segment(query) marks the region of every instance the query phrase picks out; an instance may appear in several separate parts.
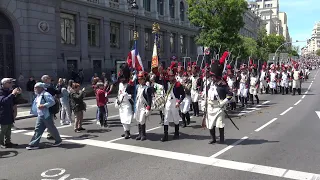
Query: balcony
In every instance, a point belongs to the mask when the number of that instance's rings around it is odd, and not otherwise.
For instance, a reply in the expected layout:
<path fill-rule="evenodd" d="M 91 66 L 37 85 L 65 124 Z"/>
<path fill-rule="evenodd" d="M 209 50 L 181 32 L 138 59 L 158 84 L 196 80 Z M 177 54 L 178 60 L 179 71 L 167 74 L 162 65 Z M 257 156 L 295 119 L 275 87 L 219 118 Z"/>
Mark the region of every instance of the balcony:
<path fill-rule="evenodd" d="M 158 15 L 159 20 L 164 21 L 164 16 L 162 15 Z"/>
<path fill-rule="evenodd" d="M 144 15 L 148 17 L 151 17 L 151 12 L 149 11 L 144 11 Z"/>
<path fill-rule="evenodd" d="M 110 7 L 112 8 L 119 9 L 120 7 L 120 6 L 118 2 L 114 2 L 110 1 L 109 4 Z"/>

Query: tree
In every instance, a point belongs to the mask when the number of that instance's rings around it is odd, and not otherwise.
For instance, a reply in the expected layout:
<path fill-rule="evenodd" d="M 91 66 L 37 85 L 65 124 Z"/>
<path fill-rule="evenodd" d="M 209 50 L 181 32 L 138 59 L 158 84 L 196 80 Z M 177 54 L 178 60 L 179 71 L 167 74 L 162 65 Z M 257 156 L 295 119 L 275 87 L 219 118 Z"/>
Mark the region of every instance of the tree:
<path fill-rule="evenodd" d="M 257 39 L 257 47 L 258 45 L 257 54 L 258 58 L 262 60 L 268 60 L 268 53 L 265 43 L 266 45 L 265 39 L 266 41 L 267 33 L 267 29 L 266 31 L 265 27 L 261 27 L 258 31 L 257 36 L 258 34 Z"/>
<path fill-rule="evenodd" d="M 247 10 L 247 4 L 246 0 L 187 0 L 188 6 L 188 18 L 191 23 L 196 26 L 200 28 L 200 32 L 196 39 L 198 44 L 212 48 L 217 48 L 221 46 L 221 50 L 236 48 L 241 43 L 240 38 L 238 33 L 240 29 L 244 26 L 243 17 L 244 12 Z"/>
<path fill-rule="evenodd" d="M 280 51 L 286 48 L 284 47 L 286 46 L 279 47 L 284 43 L 285 43 L 285 39 L 284 36 L 275 34 L 271 34 L 269 35 L 263 38 L 265 39 L 263 40 L 265 44 L 264 45 L 267 50 L 267 52 L 271 53 L 275 53 L 278 48 L 280 47 L 279 52 Z"/>
<path fill-rule="evenodd" d="M 242 56 L 247 57 L 258 58 L 258 46 L 257 41 L 252 38 L 241 36 L 241 37 L 243 44 L 244 48 L 244 52 L 240 54 L 242 54 Z"/>
<path fill-rule="evenodd" d="M 316 55 L 319 56 L 320 56 L 320 49 L 319 49 L 316 51 Z"/>
<path fill-rule="evenodd" d="M 290 57 L 295 56 L 299 56 L 298 51 L 299 53 L 299 46 L 290 46 L 288 49 L 288 53 Z"/>

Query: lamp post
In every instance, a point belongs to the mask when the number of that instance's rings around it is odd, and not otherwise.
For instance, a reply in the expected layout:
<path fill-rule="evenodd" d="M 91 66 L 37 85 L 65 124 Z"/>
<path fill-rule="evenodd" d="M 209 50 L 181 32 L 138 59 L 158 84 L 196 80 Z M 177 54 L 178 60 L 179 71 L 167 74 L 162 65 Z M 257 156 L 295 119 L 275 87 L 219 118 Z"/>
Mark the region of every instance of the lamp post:
<path fill-rule="evenodd" d="M 301 41 L 297 40 L 294 42 L 286 42 L 280 45 L 277 49 L 274 55 L 273 60 L 274 62 L 277 55 L 277 53 L 280 49 L 282 47 L 285 45 L 290 44 L 301 42 L 307 42 L 305 41 Z"/>
<path fill-rule="evenodd" d="M 130 7 L 133 11 L 134 9 L 138 10 L 139 9 L 139 5 L 138 7 L 136 0 L 127 0 L 127 2 L 130 6 Z M 133 28 L 134 32 L 134 39 L 137 40 L 138 36 L 136 29 L 136 13 L 133 13 L 134 21 L 134 30 Z"/>

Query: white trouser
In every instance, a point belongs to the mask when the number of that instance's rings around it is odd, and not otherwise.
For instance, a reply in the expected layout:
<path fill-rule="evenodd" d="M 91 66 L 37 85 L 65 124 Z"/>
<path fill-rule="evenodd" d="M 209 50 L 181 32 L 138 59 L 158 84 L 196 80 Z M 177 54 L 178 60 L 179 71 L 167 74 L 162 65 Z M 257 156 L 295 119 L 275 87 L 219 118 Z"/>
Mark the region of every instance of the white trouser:
<path fill-rule="evenodd" d="M 176 100 L 175 98 L 173 99 L 168 99 L 164 109 L 164 125 L 169 125 L 169 121 L 171 122 L 175 122 L 173 123 L 177 125 L 179 124 L 180 117 L 179 112 L 179 107 L 176 107 Z"/>
<path fill-rule="evenodd" d="M 247 97 L 248 89 L 246 87 L 245 83 L 240 83 L 238 91 L 238 96 L 246 98 Z"/>
<path fill-rule="evenodd" d="M 144 125 L 146 122 L 146 111 L 147 111 L 143 104 L 139 105 L 138 105 L 137 109 L 136 107 L 136 113 L 135 111 L 134 117 L 139 124 Z"/>
<path fill-rule="evenodd" d="M 122 124 L 124 129 L 124 131 L 130 131 L 130 124 Z"/>
<path fill-rule="evenodd" d="M 190 108 L 191 98 L 190 96 L 186 96 L 180 105 L 180 111 L 184 114 L 188 112 L 189 112 Z"/>

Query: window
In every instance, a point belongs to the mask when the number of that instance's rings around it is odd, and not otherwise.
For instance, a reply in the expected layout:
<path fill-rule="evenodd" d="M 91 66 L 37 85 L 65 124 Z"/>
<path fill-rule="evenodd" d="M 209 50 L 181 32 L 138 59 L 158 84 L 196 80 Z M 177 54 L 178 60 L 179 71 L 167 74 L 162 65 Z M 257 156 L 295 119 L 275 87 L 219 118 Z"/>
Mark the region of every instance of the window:
<path fill-rule="evenodd" d="M 186 53 L 186 47 L 185 44 L 186 46 L 185 41 L 185 36 L 184 35 L 180 35 L 180 53 Z"/>
<path fill-rule="evenodd" d="M 60 16 L 61 34 L 61 42 L 62 44 L 66 44 L 75 45 L 75 16 L 71 14 L 63 13 L 61 13 Z"/>
<path fill-rule="evenodd" d="M 183 21 L 185 20 L 185 13 L 184 10 L 185 12 L 184 4 L 181 0 L 180 5 L 180 20 Z"/>
<path fill-rule="evenodd" d="M 152 39 L 152 30 L 150 29 L 145 29 L 145 49 L 147 50 L 151 50 L 153 46 L 152 45 L 152 41 L 151 43 Z"/>
<path fill-rule="evenodd" d="M 151 5 L 150 0 L 143 0 L 143 6 L 145 10 L 150 12 L 151 8 Z"/>
<path fill-rule="evenodd" d="M 175 18 L 175 7 L 174 0 L 169 0 L 169 6 L 170 10 L 169 8 L 170 12 L 170 16 L 171 18 Z"/>
<path fill-rule="evenodd" d="M 99 19 L 89 18 L 88 19 L 88 40 L 89 46 L 93 46 L 98 47 L 99 45 L 100 33 L 99 35 L 100 25 L 100 21 Z"/>
<path fill-rule="evenodd" d="M 114 48 L 119 48 L 120 46 L 120 23 L 111 22 L 110 25 L 110 46 Z"/>
<path fill-rule="evenodd" d="M 170 51 L 171 53 L 175 53 L 175 49 L 176 35 L 175 33 L 171 33 L 170 36 Z"/>
<path fill-rule="evenodd" d="M 164 15 L 164 5 L 163 1 L 165 0 L 157 0 L 157 11 L 159 15 Z"/>

